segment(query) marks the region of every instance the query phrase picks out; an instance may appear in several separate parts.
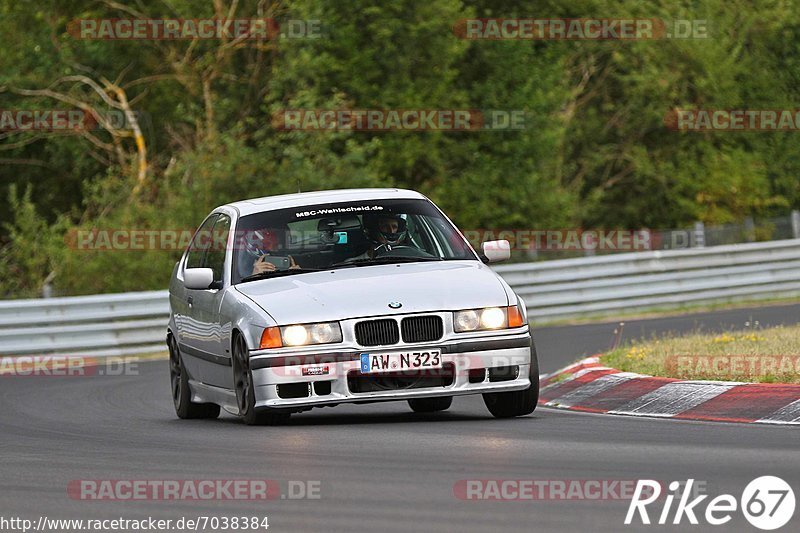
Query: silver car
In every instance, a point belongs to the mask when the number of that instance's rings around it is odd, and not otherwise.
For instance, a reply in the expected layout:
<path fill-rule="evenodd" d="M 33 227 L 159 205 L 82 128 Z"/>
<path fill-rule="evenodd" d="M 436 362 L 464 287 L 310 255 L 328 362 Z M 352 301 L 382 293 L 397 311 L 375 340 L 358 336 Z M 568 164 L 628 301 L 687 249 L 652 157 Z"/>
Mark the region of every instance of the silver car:
<path fill-rule="evenodd" d="M 217 418 L 221 408 L 244 419 L 247 424 L 275 424 L 287 421 L 291 413 L 337 404 L 406 400 L 415 413 L 446 410 L 456 395 L 482 394 L 489 411 L 496 417 L 513 417 L 533 413 L 538 400 L 538 366 L 524 303 L 486 263 L 509 258 L 508 241 L 484 242 L 479 255 L 439 208 L 418 192 L 394 189 L 359 189 L 302 193 L 240 201 L 216 208 L 202 223 L 173 273 L 169 287 L 171 312 L 167 334 L 174 405 L 179 418 Z"/>

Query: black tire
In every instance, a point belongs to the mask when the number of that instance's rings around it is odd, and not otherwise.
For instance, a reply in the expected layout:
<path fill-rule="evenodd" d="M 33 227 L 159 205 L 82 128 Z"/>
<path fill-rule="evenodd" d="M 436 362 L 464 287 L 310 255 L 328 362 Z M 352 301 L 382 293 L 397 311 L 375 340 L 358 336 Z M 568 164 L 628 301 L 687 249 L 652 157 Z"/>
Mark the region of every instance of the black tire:
<path fill-rule="evenodd" d="M 174 406 L 177 416 L 182 419 L 210 419 L 217 418 L 220 413 L 220 408 L 217 404 L 201 403 L 195 403 L 191 401 L 191 395 L 188 380 L 188 376 L 184 368 L 181 355 L 176 341 L 173 335 L 169 335 L 167 341 L 169 352 L 171 389 Z"/>
<path fill-rule="evenodd" d="M 529 370 L 530 387 L 520 391 L 515 391 L 483 394 L 484 401 L 488 409 L 493 416 L 497 418 L 507 418 L 527 415 L 533 412 L 537 406 L 539 394 L 539 375 L 538 360 L 535 348 L 532 342 L 531 347 L 531 362 Z"/>
<path fill-rule="evenodd" d="M 408 404 L 413 411 L 417 413 L 429 413 L 447 410 L 452 405 L 453 397 L 451 396 L 446 396 L 444 397 L 422 398 L 412 399 L 408 400 Z"/>
<path fill-rule="evenodd" d="M 233 340 L 233 357 L 232 364 L 234 376 L 234 385 L 239 413 L 242 418 L 247 425 L 278 425 L 285 424 L 290 419 L 290 413 L 268 409 L 255 409 L 255 398 L 252 374 L 249 364 L 249 356 L 245 340 L 241 335 L 237 334 Z"/>

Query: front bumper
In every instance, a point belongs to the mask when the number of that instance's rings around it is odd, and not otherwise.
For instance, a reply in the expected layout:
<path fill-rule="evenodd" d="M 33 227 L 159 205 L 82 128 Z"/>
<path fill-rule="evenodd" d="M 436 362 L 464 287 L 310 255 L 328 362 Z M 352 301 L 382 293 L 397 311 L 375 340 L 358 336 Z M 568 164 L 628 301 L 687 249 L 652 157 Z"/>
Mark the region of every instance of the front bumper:
<path fill-rule="evenodd" d="M 522 390 L 530 387 L 529 372 L 531 360 L 531 338 L 529 332 L 518 334 L 445 341 L 440 344 L 410 345 L 368 349 L 356 349 L 334 352 L 320 350 L 289 355 L 284 352 L 279 354 L 253 353 L 250 359 L 257 408 L 275 408 L 303 410 L 311 407 L 336 405 L 342 403 L 396 400 Z M 360 374 L 360 353 L 412 352 L 428 349 L 440 350 L 443 364 L 448 371 L 447 383 L 409 388 L 360 392 L 353 386 L 354 380 L 364 376 Z M 495 379 L 495 371 L 489 371 L 513 368 L 515 373 Z M 303 397 L 287 397 L 286 390 L 291 388 L 293 396 Z M 481 380 L 480 369 L 486 369 Z M 366 375 L 367 380 L 376 375 Z"/>

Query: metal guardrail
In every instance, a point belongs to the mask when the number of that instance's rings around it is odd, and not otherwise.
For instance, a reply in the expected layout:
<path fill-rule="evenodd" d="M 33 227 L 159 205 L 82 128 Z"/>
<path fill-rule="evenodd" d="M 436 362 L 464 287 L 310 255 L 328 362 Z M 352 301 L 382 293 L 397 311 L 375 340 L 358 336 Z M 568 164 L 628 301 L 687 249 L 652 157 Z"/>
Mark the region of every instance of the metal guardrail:
<path fill-rule="evenodd" d="M 694 249 L 645 252 L 497 266 L 496 271 L 525 299 L 530 319 L 534 322 L 635 310 L 676 307 L 690 303 L 710 303 L 773 297 L 800 296 L 800 239 Z M 163 351 L 166 325 L 169 311 L 167 291 L 131 293 L 45 299 L 0 301 L 0 355 L 20 355 L 41 354 L 118 355 Z"/>
<path fill-rule="evenodd" d="M 71 354 L 93 356 L 113 356 L 164 351 L 166 327 L 169 314 L 168 291 L 143 292 L 43 299 L 0 301 L 0 355 Z"/>
<path fill-rule="evenodd" d="M 800 239 L 720 246 L 707 248 L 635 253 L 497 266 L 496 270 L 525 301 L 530 320 L 539 322 L 562 318 L 583 317 L 607 312 L 677 307 L 686 304 L 728 302 L 774 297 L 791 297 L 800 295 Z"/>

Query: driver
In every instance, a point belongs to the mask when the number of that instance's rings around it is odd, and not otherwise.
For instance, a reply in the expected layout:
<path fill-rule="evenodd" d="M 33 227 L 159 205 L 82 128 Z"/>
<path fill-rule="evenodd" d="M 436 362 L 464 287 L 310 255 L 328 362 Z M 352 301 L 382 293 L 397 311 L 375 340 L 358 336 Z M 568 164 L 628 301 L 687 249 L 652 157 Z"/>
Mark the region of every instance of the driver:
<path fill-rule="evenodd" d="M 388 213 L 376 215 L 364 215 L 363 221 L 364 232 L 370 243 L 370 247 L 361 255 L 349 259 L 349 261 L 355 261 L 363 259 L 373 259 L 377 251 L 382 249 L 389 250 L 396 246 L 404 245 L 408 236 L 406 220 L 399 215 Z"/>

